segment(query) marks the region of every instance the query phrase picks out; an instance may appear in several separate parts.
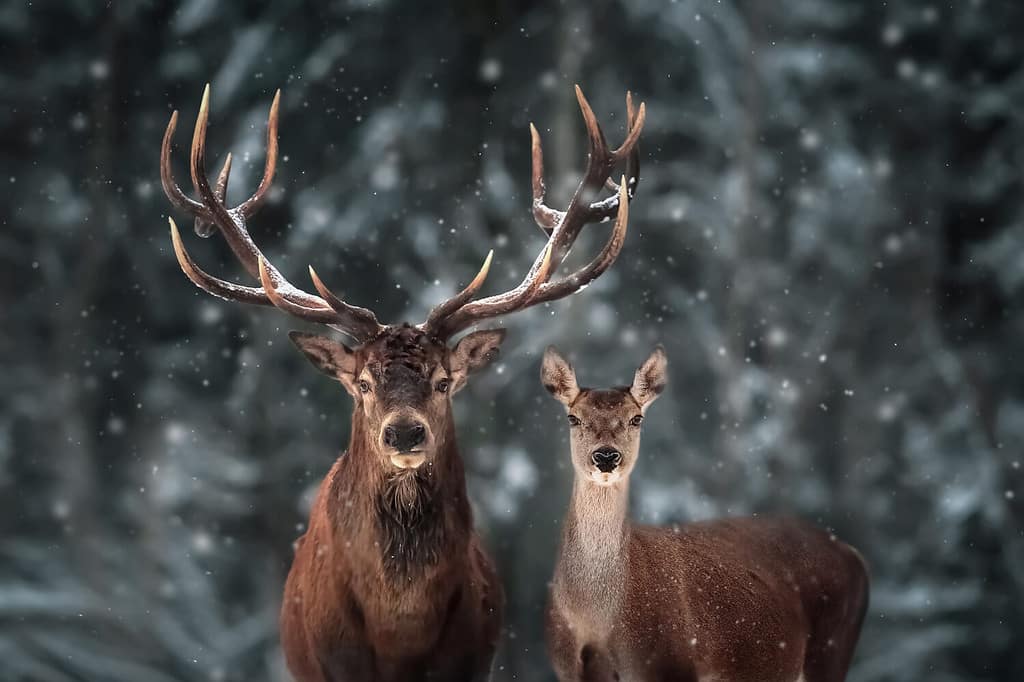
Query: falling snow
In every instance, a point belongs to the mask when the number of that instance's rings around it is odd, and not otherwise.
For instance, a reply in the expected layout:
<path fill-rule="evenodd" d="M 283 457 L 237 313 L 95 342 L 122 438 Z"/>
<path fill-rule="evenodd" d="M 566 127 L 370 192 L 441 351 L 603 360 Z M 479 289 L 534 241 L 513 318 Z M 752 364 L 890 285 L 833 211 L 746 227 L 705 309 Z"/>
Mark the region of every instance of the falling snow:
<path fill-rule="evenodd" d="M 639 184 L 623 251 L 616 265 L 575 298 L 494 321 L 509 331 L 498 362 L 474 376 L 452 401 L 475 520 L 505 582 L 509 609 L 494 681 L 550 680 L 540 615 L 572 477 L 563 412 L 537 381 L 540 352 L 550 343 L 570 354 L 586 385 L 623 385 L 655 344 L 664 343 L 670 364 L 670 386 L 648 413 L 630 498 L 635 512 L 659 524 L 755 512 L 795 514 L 813 520 L 860 548 L 872 568 L 872 606 L 850 680 L 899 682 L 1019 679 L 1024 657 L 1014 638 L 1024 629 L 1024 562 L 1021 454 L 1024 450 L 1024 369 L 1019 357 L 1024 294 L 1019 83 L 1024 82 L 1024 21 L 1015 3 L 906 1 L 863 10 L 844 0 L 796 0 L 786 3 L 612 1 L 601 12 L 580 3 L 482 5 L 464 18 L 445 8 L 380 2 L 328 4 L 317 14 L 284 0 L 273 8 L 240 15 L 229 3 L 185 2 L 176 10 L 67 5 L 43 12 L 30 3 L 8 3 L 6 48 L 19 64 L 8 76 L 4 155 L 4 335 L 0 341 L 0 479 L 9 522 L 0 545 L 0 638 L 6 679 L 284 680 L 276 620 L 285 572 L 323 475 L 348 440 L 351 401 L 340 384 L 316 372 L 294 350 L 285 333 L 303 325 L 268 307 L 231 305 L 197 291 L 177 267 L 165 217 L 173 216 L 198 266 L 237 285 L 257 284 L 218 234 L 200 240 L 186 215 L 165 201 L 157 168 L 160 137 L 172 109 L 180 110 L 174 161 L 178 182 L 191 193 L 186 150 L 203 83 L 212 82 L 209 172 L 232 150 L 231 203 L 245 199 L 262 174 L 267 107 L 281 86 L 280 160 L 274 188 L 250 226 L 256 243 L 297 287 L 310 288 L 308 264 L 335 290 L 389 322 L 420 321 L 438 300 L 465 287 L 494 248 L 484 296 L 518 285 L 545 241 L 532 222 L 528 123 L 535 122 L 544 142 L 549 202 L 564 206 L 587 159 L 572 86 L 580 83 L 613 145 L 623 138 L 627 88 L 648 105 Z M 584 266 L 601 247 L 608 224 L 583 230 L 568 265 Z M 797 640 L 772 635 L 763 645 L 797 650 Z"/>

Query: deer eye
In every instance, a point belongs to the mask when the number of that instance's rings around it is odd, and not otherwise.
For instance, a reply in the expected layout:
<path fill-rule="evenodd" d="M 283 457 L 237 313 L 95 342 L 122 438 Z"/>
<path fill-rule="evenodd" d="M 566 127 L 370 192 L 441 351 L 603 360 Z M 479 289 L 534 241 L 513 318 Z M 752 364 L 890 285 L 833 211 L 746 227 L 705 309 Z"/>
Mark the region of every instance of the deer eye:
<path fill-rule="evenodd" d="M 568 417 L 568 421 L 571 426 L 578 426 L 582 423 L 580 419 L 574 415 L 569 414 Z"/>
<path fill-rule="evenodd" d="M 438 392 L 443 394 L 448 392 L 450 387 L 450 381 L 447 379 L 443 379 L 438 381 L 435 388 Z"/>
<path fill-rule="evenodd" d="M 643 419 L 643 415 L 636 415 L 631 419 L 629 423 L 634 427 L 638 426 L 642 423 Z"/>
<path fill-rule="evenodd" d="M 369 393 L 371 388 L 369 382 L 363 380 L 359 380 L 358 387 L 361 393 L 365 394 Z"/>

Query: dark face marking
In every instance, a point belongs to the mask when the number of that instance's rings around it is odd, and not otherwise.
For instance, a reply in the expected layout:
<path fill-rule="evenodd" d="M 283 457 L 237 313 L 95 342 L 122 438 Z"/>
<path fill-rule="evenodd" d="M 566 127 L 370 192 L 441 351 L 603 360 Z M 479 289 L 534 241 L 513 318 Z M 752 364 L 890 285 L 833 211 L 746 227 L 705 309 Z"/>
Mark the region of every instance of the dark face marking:
<path fill-rule="evenodd" d="M 435 370 L 442 369 L 446 362 L 447 348 L 411 327 L 400 327 L 395 333 L 386 335 L 376 347 L 367 349 L 365 364 L 373 377 L 377 392 L 377 399 L 383 408 L 390 410 L 404 408 L 422 409 L 423 405 L 431 396 L 433 389 L 431 379 Z"/>
<path fill-rule="evenodd" d="M 596 410 L 616 410 L 628 402 L 633 402 L 628 393 L 628 388 L 603 389 L 585 389 L 585 394 L 587 402 Z"/>

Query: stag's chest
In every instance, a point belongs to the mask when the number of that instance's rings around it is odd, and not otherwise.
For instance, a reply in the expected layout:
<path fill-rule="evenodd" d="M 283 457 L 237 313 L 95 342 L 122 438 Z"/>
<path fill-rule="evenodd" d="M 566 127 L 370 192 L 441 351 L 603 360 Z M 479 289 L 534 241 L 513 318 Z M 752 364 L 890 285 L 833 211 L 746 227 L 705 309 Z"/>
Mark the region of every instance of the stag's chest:
<path fill-rule="evenodd" d="M 377 648 L 399 642 L 403 650 L 410 652 L 425 652 L 433 649 L 449 624 L 462 608 L 465 588 L 454 576 L 430 574 L 406 585 L 400 583 L 390 584 L 385 587 L 378 585 L 375 594 L 363 589 L 357 599 L 361 609 L 366 637 Z"/>

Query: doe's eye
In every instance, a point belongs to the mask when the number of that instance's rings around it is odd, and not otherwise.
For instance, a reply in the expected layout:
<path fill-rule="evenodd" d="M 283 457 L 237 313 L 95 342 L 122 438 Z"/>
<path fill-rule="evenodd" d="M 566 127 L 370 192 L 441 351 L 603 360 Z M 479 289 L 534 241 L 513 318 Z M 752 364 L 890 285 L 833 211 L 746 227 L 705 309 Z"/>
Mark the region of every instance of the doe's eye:
<path fill-rule="evenodd" d="M 369 393 L 371 388 L 369 382 L 364 380 L 360 380 L 358 384 L 359 389 L 361 393 L 365 394 Z"/>
<path fill-rule="evenodd" d="M 450 388 L 450 381 L 447 379 L 443 379 L 438 381 L 435 388 L 438 392 L 443 394 L 448 392 Z"/>
<path fill-rule="evenodd" d="M 580 419 L 574 415 L 569 414 L 568 417 L 568 421 L 571 426 L 578 426 L 582 423 Z"/>
<path fill-rule="evenodd" d="M 633 426 L 638 426 L 642 423 L 643 419 L 643 415 L 636 415 L 631 419 L 629 423 Z"/>

